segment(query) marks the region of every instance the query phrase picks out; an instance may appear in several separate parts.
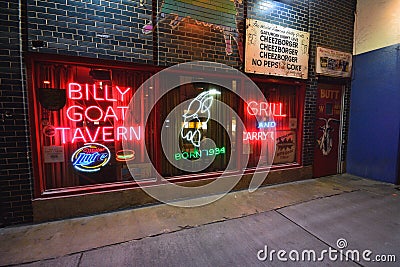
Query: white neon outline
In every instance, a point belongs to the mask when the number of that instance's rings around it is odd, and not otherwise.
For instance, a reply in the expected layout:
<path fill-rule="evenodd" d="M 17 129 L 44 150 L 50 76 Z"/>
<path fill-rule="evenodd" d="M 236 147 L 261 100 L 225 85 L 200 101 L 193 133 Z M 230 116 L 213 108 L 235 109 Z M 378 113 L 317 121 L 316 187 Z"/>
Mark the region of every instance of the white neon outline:
<path fill-rule="evenodd" d="M 199 129 L 202 128 L 203 123 L 207 123 L 210 118 L 210 109 L 212 105 L 213 101 L 213 95 L 216 95 L 218 91 L 215 89 L 211 89 L 213 90 L 202 92 L 195 98 L 191 101 L 188 107 L 188 111 L 181 116 L 184 118 L 184 122 L 181 128 L 181 137 L 186 140 L 192 143 L 196 147 L 200 147 L 201 133 Z M 197 120 L 196 126 L 196 130 L 188 131 L 185 135 L 184 132 L 185 126 L 193 119 Z M 198 108 L 193 113 L 189 114 L 192 106 L 196 105 L 198 103 Z M 201 122 L 199 118 L 199 113 L 203 116 L 200 117 L 206 117 L 206 122 Z M 198 139 L 194 141 L 194 139 L 198 134 Z M 205 113 L 206 116 L 203 115 Z"/>
<path fill-rule="evenodd" d="M 81 113 L 75 113 L 74 111 L 74 115 L 78 115 L 79 119 L 73 119 L 70 114 L 70 110 L 73 108 L 84 110 L 84 108 L 78 105 L 73 105 L 69 106 L 66 112 L 66 115 L 67 117 L 70 121 L 79 122 L 83 120 L 83 114 Z"/>
<path fill-rule="evenodd" d="M 83 93 L 81 92 L 82 88 L 83 87 L 79 84 L 74 82 L 70 82 L 68 85 L 68 98 L 72 100 L 81 100 L 83 97 Z M 73 93 L 79 93 L 80 97 L 76 98 L 75 96 L 73 99 L 72 94 Z M 79 88 L 79 90 L 74 90 L 73 91 L 72 86 L 78 86 Z"/>
<path fill-rule="evenodd" d="M 213 62 L 201 61 L 188 62 L 175 65 L 156 73 L 143 83 L 135 92 L 130 102 L 129 107 L 132 111 L 128 112 L 124 125 L 132 125 L 136 124 L 136 118 L 132 115 L 136 112 L 144 112 L 137 106 L 135 101 L 139 101 L 148 88 L 156 85 L 158 88 L 157 92 L 147 105 L 144 106 L 145 110 L 142 120 L 147 123 L 149 119 L 151 111 L 159 100 L 170 91 L 185 83 L 177 73 L 183 71 L 191 73 L 196 70 L 192 77 L 206 77 L 206 81 L 201 81 L 217 85 L 230 91 L 234 92 L 247 103 L 250 101 L 249 96 L 266 101 L 264 95 L 254 82 L 241 72 L 227 65 Z M 181 186 L 177 183 L 173 183 L 156 169 L 149 156 L 150 151 L 145 145 L 144 156 L 146 163 L 148 162 L 152 172 L 150 180 L 159 186 L 145 186 L 141 183 L 138 183 L 139 187 L 151 197 L 159 201 L 173 206 L 182 207 L 193 207 L 202 206 L 213 202 L 221 198 L 233 189 L 235 185 L 239 182 L 244 172 L 244 168 L 239 168 L 233 175 L 231 171 L 236 163 L 236 161 L 229 157 L 228 166 L 219 177 L 208 184 L 194 187 L 189 187 Z M 270 169 L 276 149 L 276 142 L 272 142 L 272 151 L 267 151 L 271 157 L 269 157 L 267 162 L 258 161 L 256 168 L 262 165 L 263 169 L 261 172 L 255 172 L 249 184 L 248 191 L 253 192 L 259 188 L 266 179 Z M 220 102 L 220 105 L 230 111 L 235 117 L 238 129 L 246 129 L 245 125 L 235 110 L 228 105 L 214 98 L 216 103 Z M 244 80 L 245 91 L 240 90 L 236 92 L 236 87 L 232 80 Z M 204 195 L 205 190 L 215 191 L 213 193 L 207 194 L 208 198 L 199 198 L 192 202 L 187 196 L 194 196 Z M 133 179 L 137 182 L 142 181 L 142 177 L 135 177 L 135 170 L 133 166 L 127 165 Z M 170 137 L 179 134 L 180 128 L 176 133 L 171 131 L 160 137 L 168 139 L 161 139 L 168 143 Z M 215 72 L 227 75 L 231 75 L 232 79 L 223 79 L 219 76 L 207 75 L 211 72 Z M 126 140 L 122 140 L 123 148 L 129 148 L 132 144 Z M 219 120 L 214 111 L 212 114 L 222 126 L 225 126 L 226 121 Z M 245 162 L 242 164 L 247 164 L 249 158 L 248 154 L 243 154 Z M 261 142 L 261 148 L 266 148 L 267 142 Z M 175 162 L 172 157 L 169 161 L 173 166 Z M 162 129 L 171 129 L 164 126 Z M 274 133 L 276 128 L 271 128 Z M 175 116 L 178 119 L 181 115 Z M 165 143 L 161 141 L 161 146 Z M 167 158 L 170 153 L 166 153 Z M 241 134 L 239 130 L 237 134 Z M 171 194 L 172 190 L 176 190 Z M 189 103 L 192 99 L 186 102 Z"/>

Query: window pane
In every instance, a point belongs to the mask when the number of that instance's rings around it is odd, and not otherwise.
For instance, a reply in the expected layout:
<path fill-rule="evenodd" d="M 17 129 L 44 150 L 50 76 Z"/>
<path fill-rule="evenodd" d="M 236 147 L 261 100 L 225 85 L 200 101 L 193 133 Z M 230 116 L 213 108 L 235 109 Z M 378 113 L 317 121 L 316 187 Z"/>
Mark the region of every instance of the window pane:
<path fill-rule="evenodd" d="M 234 94 L 228 90 L 219 86 L 206 83 L 190 82 L 190 78 L 186 83 L 172 90 L 163 97 L 158 106 L 158 109 L 163 111 L 159 114 L 160 121 L 164 122 L 159 136 L 166 136 L 161 142 L 164 148 L 160 169 L 163 177 L 169 177 L 194 173 L 203 173 L 208 172 L 223 171 L 227 168 L 229 160 L 235 161 L 236 139 L 235 117 L 232 111 L 227 110 L 221 106 L 221 101 L 229 106 L 233 107 Z M 189 78 L 182 76 L 182 81 Z"/>
<path fill-rule="evenodd" d="M 36 103 L 36 128 L 39 145 L 39 157 L 42 164 L 41 171 L 46 189 L 69 187 L 133 180 L 127 168 L 127 163 L 132 164 L 135 171 L 134 175 L 143 178 L 149 178 L 155 176 L 151 172 L 150 166 L 143 161 L 144 139 L 144 125 L 142 119 L 138 114 L 136 126 L 124 127 L 125 114 L 131 98 L 136 90 L 151 74 L 147 72 L 139 72 L 117 69 L 105 69 L 75 65 L 42 63 L 36 65 L 35 81 Z M 122 140 L 130 140 L 131 147 L 122 149 Z M 145 99 L 136 105 L 146 105 Z"/>
<path fill-rule="evenodd" d="M 249 154 L 250 158 L 247 167 L 253 167 L 257 166 L 258 161 L 266 162 L 260 166 L 268 166 L 272 163 L 274 164 L 291 163 L 296 162 L 297 134 L 298 101 L 296 95 L 296 86 L 280 85 L 259 82 L 261 83 L 256 83 L 263 93 L 266 101 L 256 99 L 250 102 L 245 110 L 246 118 L 246 124 L 247 132 L 245 133 L 243 145 L 243 154 Z M 260 140 L 264 137 L 268 140 L 266 148 L 262 150 L 260 144 Z M 275 154 L 273 152 L 273 147 L 276 143 Z M 274 118 L 268 116 L 268 114 L 272 114 Z M 272 155 L 275 158 L 271 161 Z"/>

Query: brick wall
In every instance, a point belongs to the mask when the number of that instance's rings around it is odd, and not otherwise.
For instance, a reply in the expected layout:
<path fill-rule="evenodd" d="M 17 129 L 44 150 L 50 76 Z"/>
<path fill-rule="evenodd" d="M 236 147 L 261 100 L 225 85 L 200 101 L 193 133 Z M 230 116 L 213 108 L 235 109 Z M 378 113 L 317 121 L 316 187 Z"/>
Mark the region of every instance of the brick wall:
<path fill-rule="evenodd" d="M 115 0 L 101 1 L 84 0 L 80 1 L 74 0 L 50 0 L 44 1 L 28 0 L 28 8 L 29 40 L 40 40 L 46 42 L 46 47 L 36 49 L 37 52 L 60 54 L 131 62 L 149 64 L 153 64 L 153 54 L 152 35 L 142 34 L 142 29 L 147 22 L 151 21 L 152 6 L 150 1 Z M 28 48 L 32 51 L 32 47 Z"/>
<path fill-rule="evenodd" d="M 21 63 L 20 44 L 21 36 L 19 30 L 19 5 L 18 1 L 8 1 L 0 0 L 0 7 L 2 11 L 0 17 L 0 38 L 1 42 L 0 53 L 0 120 L 1 133 L 0 138 L 0 205 L 1 209 L 0 216 L 0 225 L 5 226 L 5 225 L 31 221 L 32 219 L 32 208 L 31 204 L 32 194 L 32 177 L 30 155 L 29 134 L 27 122 L 27 102 L 24 67 L 21 74 Z M 24 9 L 20 11 L 24 15 Z"/>
<path fill-rule="evenodd" d="M 225 64 L 236 68 L 240 68 L 242 64 L 240 60 L 238 48 L 238 43 L 242 42 L 243 36 L 238 33 L 242 33 L 244 17 L 243 8 L 243 4 L 238 1 L 232 2 L 229 0 L 219 0 L 213 1 L 208 7 L 204 8 L 200 7 L 201 13 L 194 9 L 198 7 L 193 5 L 193 9 L 186 6 L 187 10 L 183 11 L 178 1 L 173 1 L 167 0 L 161 5 L 157 6 L 157 20 L 161 19 L 156 30 L 158 47 L 158 64 L 162 66 L 167 66 L 188 61 L 194 61 L 199 60 L 208 61 L 212 61 Z M 231 55 L 227 50 L 227 37 L 232 47 Z M 165 18 L 160 17 L 162 12 L 170 12 L 165 14 Z M 226 6 L 225 10 L 217 7 Z M 177 14 L 178 18 L 171 14 L 173 13 Z M 220 17 L 214 15 L 214 13 L 218 13 Z M 186 14 L 190 18 L 183 18 Z M 211 17 L 214 23 L 209 22 Z M 234 41 L 236 36 L 239 42 Z M 165 6 L 169 3 L 169 9 Z M 173 24 L 178 22 L 177 27 Z"/>
<path fill-rule="evenodd" d="M 302 31 L 308 31 L 309 26 L 308 5 L 308 0 L 297 0 L 290 4 L 286 4 L 281 2 L 260 0 L 254 0 L 248 2 L 248 18 L 257 19 L 270 23 L 276 24 L 285 27 L 287 27 Z"/>
<path fill-rule="evenodd" d="M 317 83 L 318 81 L 315 72 L 316 47 L 320 46 L 345 52 L 352 53 L 353 49 L 353 36 L 354 14 L 356 4 L 356 0 L 309 0 L 310 20 L 309 33 L 310 31 L 310 42 L 309 79 L 307 84 L 306 101 L 306 106 L 304 122 L 304 126 L 305 136 L 303 142 L 303 152 L 304 164 L 312 164 L 313 160 L 313 152 L 316 139 L 314 133 L 316 109 Z M 349 107 L 350 95 L 350 83 L 346 81 L 345 90 L 344 139 L 347 140 L 348 128 Z M 346 152 L 346 145 L 343 144 L 342 157 Z"/>
<path fill-rule="evenodd" d="M 268 8 L 268 1 L 260 0 L 249 1 L 248 8 L 248 17 L 261 20 L 282 26 L 304 31 L 310 32 L 309 63 L 309 77 L 307 81 L 304 117 L 303 155 L 303 165 L 312 165 L 316 137 L 314 132 L 315 126 L 316 102 L 318 78 L 315 73 L 316 46 L 321 46 L 346 52 L 352 53 L 353 41 L 353 29 L 354 15 L 356 0 L 297 0 L 278 2 L 273 1 L 273 8 Z M 346 84 L 344 136 L 347 140 L 350 83 Z M 344 143 L 342 157 L 346 152 L 346 146 Z"/>
<path fill-rule="evenodd" d="M 22 14 L 27 14 L 27 35 L 24 41 L 24 51 L 77 56 L 164 66 L 195 60 L 205 60 L 219 62 L 241 69 L 240 50 L 244 29 L 243 25 L 245 17 L 257 19 L 287 27 L 310 32 L 310 60 L 306 94 L 303 148 L 303 164 L 312 165 L 315 141 L 314 130 L 316 103 L 316 91 L 318 78 L 315 74 L 315 54 L 317 45 L 348 52 L 352 52 L 354 9 L 356 0 L 293 0 L 269 1 L 274 4 L 274 8 L 268 10 L 268 0 L 257 0 L 243 1 L 216 0 L 205 6 L 182 10 L 179 2 L 190 2 L 165 0 L 163 6 L 161 1 L 141 0 L 78 0 L 27 0 L 26 10 L 22 10 Z M 2 218 L 7 217 L 9 223 L 18 223 L 30 221 L 32 217 L 30 200 L 32 195 L 31 184 L 32 180 L 28 129 L 26 123 L 26 96 L 28 92 L 22 81 L 19 55 L 18 2 L 0 0 L 0 5 L 5 11 L 0 15 L 1 45 L 1 112 L 8 111 L 14 116 L 1 123 L 2 133 L 0 141 L 1 167 Z M 346 92 L 345 135 L 347 135 L 347 124 L 350 86 L 348 82 Z M 44 41 L 46 46 L 34 49 L 31 42 L 36 40 Z M 178 17 L 170 16 L 171 13 L 176 13 Z M 200 5 L 194 0 L 194 5 Z M 226 46 L 230 41 L 231 47 Z"/>

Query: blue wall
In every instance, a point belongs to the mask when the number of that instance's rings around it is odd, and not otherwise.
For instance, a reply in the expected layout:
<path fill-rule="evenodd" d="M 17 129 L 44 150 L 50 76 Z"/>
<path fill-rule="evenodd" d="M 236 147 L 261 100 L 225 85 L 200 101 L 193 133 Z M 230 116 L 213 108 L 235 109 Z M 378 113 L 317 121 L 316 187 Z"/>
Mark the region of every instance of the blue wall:
<path fill-rule="evenodd" d="M 354 61 L 354 70 L 352 86 L 348 144 L 347 167 L 347 172 L 356 175 L 377 180 L 393 183 L 398 183 L 400 140 L 400 45 L 394 45 L 355 56 Z"/>

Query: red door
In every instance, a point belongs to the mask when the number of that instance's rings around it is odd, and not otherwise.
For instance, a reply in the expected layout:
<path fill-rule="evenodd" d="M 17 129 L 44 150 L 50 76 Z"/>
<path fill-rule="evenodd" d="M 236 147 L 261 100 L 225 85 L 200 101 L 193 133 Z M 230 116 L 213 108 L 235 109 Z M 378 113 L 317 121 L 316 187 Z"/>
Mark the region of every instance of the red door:
<path fill-rule="evenodd" d="M 341 85 L 319 84 L 318 87 L 317 104 L 316 123 L 315 134 L 316 138 L 315 143 L 313 173 L 313 177 L 318 177 L 337 174 L 339 155 L 339 142 L 341 109 L 342 89 Z"/>

